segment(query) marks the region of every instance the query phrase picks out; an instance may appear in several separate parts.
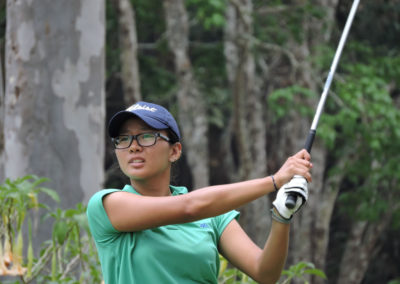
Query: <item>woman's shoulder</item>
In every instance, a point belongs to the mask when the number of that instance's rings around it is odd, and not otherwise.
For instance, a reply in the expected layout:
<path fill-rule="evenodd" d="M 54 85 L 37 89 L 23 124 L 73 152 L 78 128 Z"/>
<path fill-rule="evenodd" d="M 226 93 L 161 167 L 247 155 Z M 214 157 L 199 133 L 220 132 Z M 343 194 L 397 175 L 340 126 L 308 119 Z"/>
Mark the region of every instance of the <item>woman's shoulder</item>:
<path fill-rule="evenodd" d="M 120 189 L 103 189 L 98 191 L 92 195 L 88 202 L 88 209 L 90 208 L 97 207 L 99 203 L 102 204 L 102 201 L 105 196 L 111 193 L 121 191 Z"/>
<path fill-rule="evenodd" d="M 121 189 L 116 189 L 111 188 L 107 189 L 102 189 L 94 193 L 90 199 L 89 203 L 92 200 L 102 198 L 106 195 L 111 193 L 114 192 L 121 191 Z"/>

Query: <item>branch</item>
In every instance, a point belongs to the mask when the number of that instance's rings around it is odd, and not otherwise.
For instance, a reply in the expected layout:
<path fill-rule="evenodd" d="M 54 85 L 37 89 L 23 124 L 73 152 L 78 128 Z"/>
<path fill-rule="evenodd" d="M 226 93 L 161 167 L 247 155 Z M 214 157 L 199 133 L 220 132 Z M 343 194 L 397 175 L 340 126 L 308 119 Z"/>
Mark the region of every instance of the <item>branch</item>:
<path fill-rule="evenodd" d="M 80 259 L 80 255 L 76 255 L 67 265 L 64 272 L 61 277 L 61 279 L 64 279 L 67 275 L 69 273 L 79 260 Z"/>
<path fill-rule="evenodd" d="M 269 51 L 274 51 L 283 54 L 288 58 L 290 63 L 293 68 L 293 72 L 298 69 L 300 65 L 294 54 L 287 49 L 284 48 L 278 45 L 270 43 L 265 43 L 254 37 L 252 39 L 255 47 L 256 46 Z"/>
<path fill-rule="evenodd" d="M 286 5 L 280 5 L 278 6 L 273 6 L 275 7 L 267 6 L 266 6 L 256 9 L 256 13 L 260 15 L 275 14 L 287 11 L 288 10 L 293 8 Z"/>
<path fill-rule="evenodd" d="M 293 10 L 304 6 L 304 4 L 294 4 L 292 5 L 286 5 L 270 6 L 266 6 L 255 9 L 255 12 L 259 15 L 264 16 L 270 14 L 277 14 L 288 11 L 293 11 Z"/>
<path fill-rule="evenodd" d="M 251 14 L 253 12 L 247 9 L 246 8 L 245 10 L 246 6 L 238 2 L 238 0 L 230 0 L 229 2 L 235 7 L 238 12 L 238 15 L 242 22 L 246 27 L 247 30 L 251 29 L 252 21 Z"/>
<path fill-rule="evenodd" d="M 43 268 L 46 264 L 50 258 L 50 253 L 51 253 L 53 248 L 53 244 L 51 244 L 46 250 L 42 256 L 41 256 L 36 264 L 32 269 L 32 274 L 30 278 L 25 279 L 26 284 L 27 283 L 34 279 Z"/>

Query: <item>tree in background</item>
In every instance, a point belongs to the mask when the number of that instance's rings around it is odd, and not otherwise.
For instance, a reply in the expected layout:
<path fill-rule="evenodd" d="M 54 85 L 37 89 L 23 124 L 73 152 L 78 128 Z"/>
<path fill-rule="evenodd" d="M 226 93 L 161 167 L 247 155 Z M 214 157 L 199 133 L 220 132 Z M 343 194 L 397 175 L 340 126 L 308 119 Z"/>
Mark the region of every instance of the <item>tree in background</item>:
<path fill-rule="evenodd" d="M 311 124 L 313 110 L 319 99 L 319 91 L 324 79 L 320 72 L 326 73 L 330 70 L 320 70 L 317 66 L 313 66 L 312 58 L 318 55 L 319 47 L 328 43 L 331 38 L 335 11 L 338 1 L 314 1 L 310 3 L 302 1 L 293 1 L 290 5 L 261 6 L 256 16 L 262 26 L 269 26 L 268 31 L 260 27 L 258 37 L 260 41 L 259 48 L 266 54 L 260 57 L 264 62 L 264 87 L 268 89 L 267 96 L 272 112 L 268 115 L 270 125 L 268 149 L 271 154 L 270 159 L 279 165 L 295 149 L 300 149 L 304 147 L 305 139 Z M 291 245 L 296 249 L 291 250 L 290 258 L 293 263 L 306 259 L 314 263 L 318 267 L 325 267 L 325 262 L 329 237 L 329 226 L 332 209 L 336 200 L 328 198 L 331 192 L 324 190 L 325 169 L 327 161 L 325 145 L 317 138 L 312 150 L 313 170 L 313 182 L 309 185 L 312 196 L 304 209 L 305 213 L 294 220 Z M 278 116 L 274 109 L 281 108 L 283 104 L 287 105 L 283 115 Z M 338 41 L 335 36 L 334 45 Z M 269 168 L 273 171 L 277 169 L 273 167 Z"/>
<path fill-rule="evenodd" d="M 4 145 L 5 141 L 4 132 L 2 131 L 4 127 L 4 120 L 5 106 L 4 104 L 5 100 L 3 76 L 3 67 L 2 69 L 3 63 L 3 58 L 0 54 L 0 162 L 4 161 Z M 0 180 L 4 180 L 4 173 L 5 169 L 4 163 L 0 163 Z M 1 47 L 0 50 L 2 50 Z"/>
<path fill-rule="evenodd" d="M 262 132 L 252 132 L 249 128 L 258 125 L 250 118 L 258 112 L 235 112 L 240 105 L 251 106 L 252 94 L 250 90 L 260 88 L 259 107 L 262 111 L 261 117 L 265 119 L 264 126 L 267 134 L 266 147 L 268 171 L 272 172 L 277 169 L 283 157 L 302 147 L 311 122 L 312 116 L 352 1 L 293 1 L 289 3 L 256 1 L 193 1 L 186 1 L 186 8 L 189 14 L 190 32 L 181 40 L 188 43 L 191 66 L 207 103 L 210 142 L 208 146 L 209 151 L 210 183 L 215 184 L 241 179 L 238 173 L 251 172 L 257 167 L 262 168 L 255 159 L 263 156 L 262 148 L 254 148 L 256 144 L 262 145 Z M 337 244 L 335 229 L 330 226 L 340 213 L 336 209 L 339 203 L 337 197 L 341 196 L 350 174 L 346 158 L 333 159 L 327 147 L 332 141 L 332 136 L 341 137 L 345 133 L 337 126 L 328 127 L 328 122 L 321 130 L 313 149 L 314 171 L 314 182 L 310 185 L 313 197 L 308 206 L 310 218 L 298 218 L 293 227 L 292 250 L 289 261 L 307 260 L 314 262 L 317 267 L 324 267 L 331 271 L 332 281 L 336 280 L 335 274 L 339 271 L 339 264 L 344 249 L 331 261 L 329 257 Z M 133 1 L 137 10 L 137 20 L 141 66 L 141 73 L 145 97 L 169 104 L 174 100 L 173 95 L 176 81 L 170 76 L 173 62 L 164 55 L 169 54 L 167 30 L 162 24 L 155 24 L 154 20 L 161 11 L 153 2 Z M 346 94 L 335 94 L 338 82 L 348 83 L 352 75 L 342 66 L 336 76 L 331 97 L 335 109 L 341 106 L 339 97 Z M 361 17 L 366 19 L 371 17 L 357 16 L 349 41 L 355 40 Z M 248 211 L 258 221 L 262 219 L 263 209 L 256 212 L 243 208 L 244 216 Z M 241 129 L 249 132 L 243 141 L 251 145 L 241 144 L 236 135 Z M 353 271 L 359 269 L 354 261 L 347 261 L 342 265 Z M 233 129 L 233 120 L 246 122 L 245 127 Z M 370 14 L 373 3 L 360 6 L 360 14 L 367 9 Z M 356 53 L 345 59 L 350 64 L 357 62 Z M 188 176 L 195 175 L 192 168 L 183 168 Z M 337 144 L 337 152 L 346 156 L 347 152 Z M 248 232 L 260 240 L 264 237 L 258 232 Z M 254 59 L 254 69 L 243 63 Z M 249 171 L 246 161 L 252 161 L 254 168 Z M 360 273 L 355 281 L 361 282 L 364 273 Z M 248 159 L 253 153 L 251 149 L 257 149 L 255 157 Z M 351 44 L 344 50 L 351 54 Z M 339 119 L 337 124 L 347 122 Z M 355 147 L 354 152 L 363 150 Z M 359 187 L 353 183 L 354 190 Z M 190 148 L 191 144 L 187 143 L 186 148 Z M 316 283 L 318 279 L 309 279 Z M 358 127 L 354 124 L 353 132 Z M 241 37 L 248 41 L 240 41 Z M 328 108 L 326 116 L 330 113 Z"/>
<path fill-rule="evenodd" d="M 231 97 L 232 105 L 231 115 L 225 128 L 225 135 L 231 139 L 233 151 L 227 151 L 224 160 L 224 168 L 228 169 L 228 175 L 231 181 L 236 181 L 262 177 L 266 175 L 267 171 L 266 134 L 265 112 L 260 77 L 256 70 L 256 57 L 253 51 L 255 47 L 253 21 L 253 1 L 228 1 L 225 11 L 224 46 L 225 65 L 228 82 L 228 89 Z M 256 243 L 263 245 L 270 226 L 270 220 L 265 212 L 269 211 L 270 205 L 267 197 L 255 201 L 241 209 L 241 223 L 245 229 Z"/>
<path fill-rule="evenodd" d="M 62 207 L 73 207 L 79 202 L 85 201 L 102 186 L 104 175 L 103 165 L 104 149 L 104 116 L 105 110 L 104 87 L 104 56 L 105 34 L 104 3 L 100 1 L 52 1 L 7 1 L 7 29 L 5 39 L 5 86 L 3 131 L 5 139 L 3 160 L 4 168 L 4 176 L 13 179 L 30 174 L 49 177 L 51 187 L 55 188 L 62 198 Z M 39 230 L 41 234 L 48 234 L 48 226 Z"/>
<path fill-rule="evenodd" d="M 183 133 L 184 138 L 183 143 L 187 157 L 188 164 L 192 171 L 193 183 L 194 188 L 201 188 L 209 185 L 208 150 L 208 128 L 206 108 L 204 97 L 200 90 L 192 68 L 192 64 L 189 54 L 189 20 L 185 5 L 183 0 L 163 0 L 165 13 L 166 27 L 166 36 L 169 48 L 174 57 L 175 74 L 178 82 L 176 93 L 178 108 L 178 117 L 180 121 L 180 127 Z"/>
<path fill-rule="evenodd" d="M 118 13 L 118 40 L 120 49 L 121 78 L 123 87 L 124 101 L 127 107 L 141 100 L 142 97 L 140 87 L 139 65 L 138 64 L 137 51 L 138 47 L 135 16 L 134 10 L 129 0 L 114 0 L 113 3 Z"/>

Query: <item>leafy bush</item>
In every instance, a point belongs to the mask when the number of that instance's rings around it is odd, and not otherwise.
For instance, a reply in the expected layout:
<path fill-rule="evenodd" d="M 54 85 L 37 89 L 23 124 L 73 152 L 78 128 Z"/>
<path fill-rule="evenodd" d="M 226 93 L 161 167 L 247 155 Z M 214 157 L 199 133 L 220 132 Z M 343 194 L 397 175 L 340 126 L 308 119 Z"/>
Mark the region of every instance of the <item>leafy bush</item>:
<path fill-rule="evenodd" d="M 291 283 L 291 280 L 298 279 L 304 281 L 303 283 L 308 283 L 308 282 L 305 278 L 305 276 L 311 275 L 319 277 L 324 279 L 328 279 L 327 278 L 325 274 L 322 270 L 315 268 L 314 264 L 313 263 L 305 262 L 300 262 L 295 265 L 290 266 L 289 270 L 284 270 L 282 274 L 283 275 L 287 276 L 287 277 L 282 283 L 282 284 L 286 284 Z"/>
<path fill-rule="evenodd" d="M 224 257 L 220 255 L 219 257 L 220 259 L 220 269 L 219 274 L 218 283 L 223 284 L 254 284 L 258 282 L 256 282 L 250 278 L 245 274 L 239 270 L 235 268 L 228 268 L 228 262 Z"/>
<path fill-rule="evenodd" d="M 12 276 L 17 277 L 24 283 L 35 281 L 39 283 L 100 283 L 102 280 L 100 266 L 95 248 L 89 230 L 86 217 L 86 209 L 82 204 L 78 204 L 75 209 L 62 210 L 58 209 L 53 210 L 38 201 L 38 195 L 42 192 L 58 202 L 60 198 L 54 190 L 39 186 L 48 179 L 32 176 L 27 176 L 13 181 L 8 179 L 0 187 L 0 210 L 2 221 L 0 225 L 0 276 Z M 51 239 L 43 243 L 39 255 L 35 257 L 32 245 L 32 213 L 40 208 L 46 210 L 45 218 L 46 222 L 53 222 L 53 230 Z M 24 240 L 23 229 L 26 225 L 28 229 L 28 240 Z"/>
<path fill-rule="evenodd" d="M 315 268 L 314 264 L 306 262 L 299 262 L 298 264 L 290 266 L 290 269 L 282 271 L 282 276 L 286 276 L 286 279 L 282 280 L 281 284 L 289 284 L 293 280 L 301 280 L 304 284 L 308 283 L 304 276 L 312 275 L 326 279 L 326 276 L 324 272 L 320 270 Z M 228 268 L 228 262 L 225 258 L 220 255 L 220 260 L 221 264 L 220 269 L 218 283 L 223 284 L 253 284 L 257 283 L 242 272 L 235 268 Z"/>

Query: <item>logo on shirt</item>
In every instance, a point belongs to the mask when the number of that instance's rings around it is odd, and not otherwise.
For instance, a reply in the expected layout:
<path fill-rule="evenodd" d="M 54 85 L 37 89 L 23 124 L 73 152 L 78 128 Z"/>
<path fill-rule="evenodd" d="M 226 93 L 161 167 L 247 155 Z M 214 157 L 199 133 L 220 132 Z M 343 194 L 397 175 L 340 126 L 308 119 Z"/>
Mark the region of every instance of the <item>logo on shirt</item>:
<path fill-rule="evenodd" d="M 198 226 L 200 226 L 200 228 L 206 229 L 204 228 L 209 228 L 209 225 L 206 223 L 202 223 Z"/>

